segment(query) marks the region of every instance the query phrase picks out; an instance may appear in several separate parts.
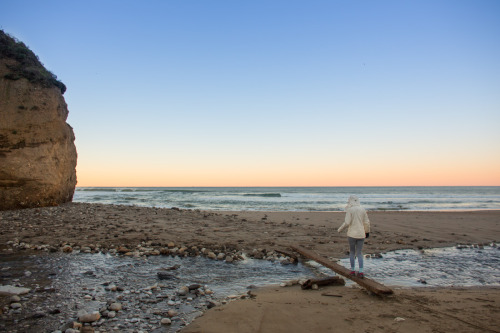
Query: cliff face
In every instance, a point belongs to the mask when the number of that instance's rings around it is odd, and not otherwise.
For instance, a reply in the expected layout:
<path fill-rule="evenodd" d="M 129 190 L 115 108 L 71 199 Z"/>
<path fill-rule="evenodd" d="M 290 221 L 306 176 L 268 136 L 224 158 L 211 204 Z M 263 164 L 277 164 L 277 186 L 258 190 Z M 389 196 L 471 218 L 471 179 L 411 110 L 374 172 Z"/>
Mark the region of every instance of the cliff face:
<path fill-rule="evenodd" d="M 32 79 L 20 72 L 25 66 L 21 60 L 6 56 L 5 48 L 0 54 L 0 210 L 57 205 L 72 200 L 76 184 L 76 165 L 77 157 L 73 130 L 66 122 L 68 110 L 60 87 Z M 0 38 L 6 38 L 2 31 Z M 4 48 L 4 43 L 0 47 Z"/>

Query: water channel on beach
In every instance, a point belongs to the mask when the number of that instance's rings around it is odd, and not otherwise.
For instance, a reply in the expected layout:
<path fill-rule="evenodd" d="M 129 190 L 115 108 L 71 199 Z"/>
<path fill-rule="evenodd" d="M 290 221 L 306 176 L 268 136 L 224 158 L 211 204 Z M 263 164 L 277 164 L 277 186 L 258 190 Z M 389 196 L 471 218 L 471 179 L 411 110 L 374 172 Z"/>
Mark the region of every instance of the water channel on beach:
<path fill-rule="evenodd" d="M 29 254 L 2 254 L 0 264 L 0 284 L 23 286 L 32 290 L 21 298 L 23 308 L 15 313 L 4 313 L 8 318 L 0 329 L 11 332 L 28 332 L 43 328 L 40 332 L 53 332 L 76 320 L 78 311 L 84 310 L 88 312 L 98 311 L 113 302 L 120 302 L 124 308 L 113 318 L 102 318 L 98 329 L 102 332 L 175 332 L 201 314 L 210 305 L 221 301 L 232 295 L 240 295 L 247 292 L 249 286 L 262 286 L 300 279 L 333 275 L 333 272 L 310 262 L 296 265 L 284 265 L 279 262 L 249 259 L 234 263 L 212 260 L 201 257 L 189 257 L 183 258 L 167 256 L 134 257 L 116 256 L 106 254 L 61 253 Z M 371 278 L 389 286 L 487 286 L 500 285 L 500 249 L 495 246 L 429 249 L 420 251 L 402 250 L 386 253 L 380 258 L 365 258 L 365 273 Z M 183 296 L 178 294 L 179 287 L 199 284 L 203 287 Z M 172 324 L 167 326 L 161 325 L 161 320 L 171 308 L 179 314 L 172 318 Z M 340 263 L 349 268 L 349 259 L 341 259 Z M 115 286 L 119 289 L 114 291 L 109 286 Z"/>

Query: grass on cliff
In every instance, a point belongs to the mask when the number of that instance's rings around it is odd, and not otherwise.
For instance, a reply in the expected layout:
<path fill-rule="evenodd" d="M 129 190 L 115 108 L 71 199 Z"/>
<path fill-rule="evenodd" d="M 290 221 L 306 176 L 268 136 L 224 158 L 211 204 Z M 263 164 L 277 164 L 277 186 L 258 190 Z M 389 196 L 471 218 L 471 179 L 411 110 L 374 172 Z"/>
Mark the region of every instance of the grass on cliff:
<path fill-rule="evenodd" d="M 7 65 L 12 72 L 4 76 L 4 78 L 12 80 L 17 80 L 21 78 L 26 78 L 32 83 L 38 84 L 44 87 L 58 87 L 63 95 L 66 90 L 66 86 L 61 81 L 57 80 L 57 76 L 46 69 L 35 54 L 23 43 L 8 35 L 2 30 L 0 30 L 0 59 L 6 58 L 16 60 L 16 64 L 12 65 Z"/>

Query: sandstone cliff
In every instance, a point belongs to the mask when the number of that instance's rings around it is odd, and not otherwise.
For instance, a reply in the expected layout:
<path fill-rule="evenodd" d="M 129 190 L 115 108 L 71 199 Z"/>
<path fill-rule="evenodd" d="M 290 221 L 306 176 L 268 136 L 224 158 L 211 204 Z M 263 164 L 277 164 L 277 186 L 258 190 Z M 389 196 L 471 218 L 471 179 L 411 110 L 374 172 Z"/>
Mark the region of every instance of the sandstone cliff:
<path fill-rule="evenodd" d="M 13 39 L 0 30 L 0 210 L 57 205 L 72 200 L 76 183 L 76 163 L 77 157 L 73 130 L 66 122 L 68 111 L 63 95 L 66 87 L 51 73 L 45 69 L 36 56 L 23 44 Z"/>

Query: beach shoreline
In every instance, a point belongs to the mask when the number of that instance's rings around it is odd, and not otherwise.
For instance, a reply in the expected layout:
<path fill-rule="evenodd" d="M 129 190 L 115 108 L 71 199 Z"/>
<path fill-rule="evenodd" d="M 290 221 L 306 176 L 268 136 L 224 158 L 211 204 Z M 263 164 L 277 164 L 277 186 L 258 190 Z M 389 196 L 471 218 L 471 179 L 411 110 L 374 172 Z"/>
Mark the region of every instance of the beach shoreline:
<path fill-rule="evenodd" d="M 349 195 L 358 195 L 365 209 L 369 211 L 428 211 L 500 209 L 500 187 L 456 186 L 452 187 L 426 186 L 414 187 L 402 186 L 396 187 L 387 187 L 154 187 L 120 187 L 98 188 L 77 188 L 73 200 L 79 202 L 134 205 L 154 207 L 227 211 L 306 211 L 310 212 L 331 211 L 343 212 Z"/>
<path fill-rule="evenodd" d="M 24 247 L 38 247 L 44 245 L 58 249 L 65 245 L 80 246 L 99 245 L 100 249 L 116 248 L 120 246 L 133 248 L 143 243 L 154 244 L 158 248 L 164 247 L 173 242 L 176 246 L 216 248 L 224 247 L 249 252 L 254 249 L 275 250 L 284 250 L 290 245 L 300 245 L 313 250 L 324 256 L 336 258 L 344 257 L 347 249 L 346 234 L 339 234 L 336 230 L 343 222 L 345 212 L 277 212 L 243 211 L 234 212 L 206 211 L 82 203 L 69 203 L 56 207 L 38 208 L 0 212 L 0 249 L 6 249 L 8 241 L 29 244 Z M 395 211 L 370 211 L 371 231 L 364 248 L 364 253 L 380 253 L 400 249 L 418 249 L 453 246 L 460 244 L 496 243 L 500 241 L 500 210 L 454 212 L 424 211 L 417 212 Z"/>
<path fill-rule="evenodd" d="M 348 248 L 345 234 L 338 234 L 336 230 L 342 223 L 345 214 L 341 212 L 270 212 L 251 211 L 222 212 L 80 203 L 70 203 L 55 207 L 39 208 L 0 212 L 0 253 L 35 254 L 39 251 L 59 252 L 86 249 L 90 252 L 119 252 L 128 255 L 139 255 L 147 247 L 150 255 L 158 255 L 164 251 L 186 249 L 181 255 L 191 255 L 190 249 L 196 248 L 198 255 L 206 255 L 202 248 L 219 253 L 243 253 L 260 258 L 275 250 L 290 251 L 288 245 L 300 245 L 332 260 L 346 257 Z M 346 331 L 387 332 L 442 332 L 459 331 L 463 332 L 498 331 L 500 321 L 492 314 L 500 310 L 500 287 L 470 288 L 397 288 L 393 296 L 381 300 L 356 287 L 323 287 L 315 291 L 302 291 L 298 286 L 283 288 L 272 286 L 255 291 L 254 297 L 211 309 L 185 328 L 185 332 L 282 332 L 335 331 L 340 326 Z M 372 227 L 370 238 L 366 240 L 364 254 L 377 254 L 399 249 L 423 249 L 454 246 L 459 244 L 484 245 L 500 242 L 500 211 L 439 212 L 368 211 Z M 366 320 L 366 314 L 359 309 L 376 308 Z M 430 305 L 414 305 L 419 299 L 427 300 Z M 335 293 L 341 297 L 322 296 L 323 292 Z M 436 324 L 432 317 L 438 318 L 443 324 Z M 333 319 L 330 312 L 338 314 Z M 400 317 L 406 320 L 394 321 Z"/>

